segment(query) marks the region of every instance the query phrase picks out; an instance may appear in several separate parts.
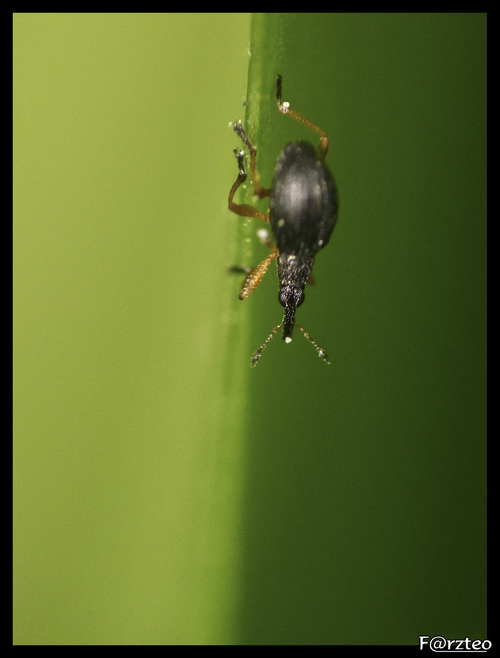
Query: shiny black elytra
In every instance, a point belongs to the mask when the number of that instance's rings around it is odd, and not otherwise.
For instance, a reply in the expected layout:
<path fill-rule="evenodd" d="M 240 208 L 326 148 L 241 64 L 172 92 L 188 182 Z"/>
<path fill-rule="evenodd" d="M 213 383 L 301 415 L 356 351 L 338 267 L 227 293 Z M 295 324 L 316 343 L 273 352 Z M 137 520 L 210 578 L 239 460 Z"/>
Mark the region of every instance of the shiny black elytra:
<path fill-rule="evenodd" d="M 247 275 L 238 298 L 244 299 L 258 286 L 271 262 L 276 258 L 280 289 L 278 298 L 285 311 L 283 321 L 273 331 L 251 358 L 251 366 L 256 365 L 264 349 L 277 331 L 283 326 L 283 338 L 287 343 L 291 341 L 294 325 L 298 328 L 317 350 L 320 357 L 329 363 L 327 354 L 295 320 L 296 309 L 304 302 L 304 289 L 312 271 L 316 254 L 327 245 L 337 220 L 338 208 L 337 188 L 325 161 L 330 140 L 324 131 L 281 100 L 282 77 L 278 74 L 276 96 L 279 111 L 305 124 L 321 136 L 317 149 L 308 141 L 295 141 L 288 143 L 278 156 L 271 189 L 266 189 L 261 186 L 256 164 L 256 147 L 252 145 L 240 122 L 232 125 L 249 150 L 254 193 L 259 199 L 269 196 L 269 214 L 262 212 L 253 206 L 233 203 L 235 192 L 247 178 L 243 162 L 244 150 L 234 150 L 238 162 L 239 174 L 230 191 L 228 201 L 229 209 L 241 216 L 256 218 L 270 223 L 275 245 L 267 238 L 262 239 L 271 249 L 270 255 Z"/>

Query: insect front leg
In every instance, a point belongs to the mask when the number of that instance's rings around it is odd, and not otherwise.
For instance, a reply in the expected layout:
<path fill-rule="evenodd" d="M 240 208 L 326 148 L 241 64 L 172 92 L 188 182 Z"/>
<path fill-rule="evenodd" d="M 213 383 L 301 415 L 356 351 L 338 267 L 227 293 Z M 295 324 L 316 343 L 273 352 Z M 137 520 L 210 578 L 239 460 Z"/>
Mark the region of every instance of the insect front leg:
<path fill-rule="evenodd" d="M 233 266 L 228 269 L 232 273 L 245 273 L 247 276 L 243 284 L 241 291 L 239 295 L 239 299 L 245 299 L 259 284 L 272 261 L 277 257 L 278 251 L 271 239 L 268 232 L 265 228 L 258 231 L 258 235 L 262 243 L 269 248 L 271 252 L 267 258 L 254 268 L 248 268 L 237 266 Z"/>
<path fill-rule="evenodd" d="M 241 291 L 239 295 L 239 299 L 242 300 L 249 296 L 252 291 L 258 286 L 268 268 L 271 263 L 278 255 L 278 251 L 276 248 L 270 255 L 248 274 L 243 284 Z"/>

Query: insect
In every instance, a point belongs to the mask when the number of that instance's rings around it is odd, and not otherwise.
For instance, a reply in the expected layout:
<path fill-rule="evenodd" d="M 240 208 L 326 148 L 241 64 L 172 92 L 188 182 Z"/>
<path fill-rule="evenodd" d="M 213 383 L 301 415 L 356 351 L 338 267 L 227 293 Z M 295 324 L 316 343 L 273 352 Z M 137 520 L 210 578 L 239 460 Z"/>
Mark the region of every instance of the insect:
<path fill-rule="evenodd" d="M 279 301 L 285 310 L 282 322 L 274 328 L 269 336 L 251 358 L 251 366 L 256 365 L 264 349 L 279 329 L 283 326 L 283 338 L 287 343 L 291 342 L 295 325 L 318 352 L 320 357 L 329 363 L 327 354 L 295 320 L 296 310 L 304 301 L 304 289 L 312 271 L 316 254 L 327 245 L 337 220 L 338 208 L 337 187 L 325 161 L 330 140 L 321 128 L 291 108 L 287 102 L 282 102 L 282 76 L 278 74 L 276 89 L 278 110 L 311 128 L 321 137 L 317 149 L 308 141 L 293 141 L 287 144 L 278 156 L 271 189 L 262 188 L 256 164 L 257 149 L 250 141 L 240 122 L 233 124 L 234 129 L 250 152 L 250 164 L 254 193 L 259 199 L 269 197 L 269 213 L 264 213 L 252 206 L 245 204 L 238 204 L 233 201 L 236 191 L 247 178 L 243 160 L 244 150 L 234 149 L 239 169 L 239 174 L 230 191 L 228 201 L 229 209 L 241 216 L 255 218 L 269 223 L 274 241 L 262 240 L 272 249 L 268 257 L 247 275 L 239 295 L 239 299 L 245 299 L 259 284 L 272 261 L 276 258 L 279 281 Z"/>

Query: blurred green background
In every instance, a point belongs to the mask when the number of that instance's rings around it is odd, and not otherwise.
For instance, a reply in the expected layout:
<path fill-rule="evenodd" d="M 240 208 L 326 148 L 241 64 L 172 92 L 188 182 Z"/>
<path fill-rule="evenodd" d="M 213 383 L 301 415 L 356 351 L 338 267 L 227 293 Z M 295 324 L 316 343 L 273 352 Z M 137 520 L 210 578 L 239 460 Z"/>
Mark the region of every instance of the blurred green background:
<path fill-rule="evenodd" d="M 251 15 L 89 14 L 15 14 L 14 19 L 14 643 L 80 643 L 417 644 L 419 634 L 486 637 L 485 497 L 486 315 L 486 15 L 477 14 L 287 14 Z M 240 145 L 227 123 L 243 117 L 248 74 L 247 131 L 256 144 L 264 184 L 270 184 L 275 157 L 287 141 L 316 136 L 276 110 L 274 90 L 276 73 L 283 74 L 283 98 L 330 135 L 329 163 L 340 189 L 340 217 L 329 247 L 318 255 L 314 279 L 297 319 L 331 357 L 327 367 L 300 334 L 287 346 L 276 336 L 252 371 L 249 357 L 281 319 L 274 265 L 249 300 L 238 302 L 239 278 L 225 275 L 230 263 L 255 264 L 267 254 L 255 235 L 258 221 L 243 221 L 227 211 L 227 195 L 237 173 L 232 149 Z"/>

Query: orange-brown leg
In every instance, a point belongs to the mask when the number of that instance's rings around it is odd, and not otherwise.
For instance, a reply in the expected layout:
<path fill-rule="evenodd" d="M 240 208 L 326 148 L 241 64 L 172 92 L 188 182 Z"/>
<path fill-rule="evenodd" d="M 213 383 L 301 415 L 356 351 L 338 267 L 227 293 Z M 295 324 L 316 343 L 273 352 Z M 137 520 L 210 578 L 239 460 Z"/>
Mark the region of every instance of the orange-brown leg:
<path fill-rule="evenodd" d="M 276 92 L 278 107 L 279 111 L 290 116 L 300 122 L 309 127 L 320 135 L 320 141 L 317 150 L 318 157 L 323 161 L 326 157 L 329 146 L 329 139 L 326 133 L 318 126 L 305 117 L 294 110 L 290 109 L 288 102 L 282 103 L 282 76 L 278 74 L 277 83 L 277 94 Z"/>
<path fill-rule="evenodd" d="M 247 176 L 244 166 L 244 151 L 240 151 L 234 150 L 237 159 L 239 170 L 238 176 L 230 191 L 228 202 L 229 209 L 242 216 L 256 218 L 269 223 L 269 215 L 248 204 L 237 204 L 233 201 L 235 193 L 242 183 L 246 180 Z M 271 251 L 270 255 L 247 275 L 238 298 L 245 299 L 258 286 L 270 264 L 278 256 L 278 251 L 270 239 L 266 230 L 259 231 L 259 235 L 262 242 L 269 247 Z M 270 195 L 270 191 L 262 187 L 260 183 L 260 176 L 256 164 L 256 148 L 251 143 L 240 123 L 234 123 L 233 127 L 250 151 L 251 159 L 250 163 L 254 193 L 260 199 Z M 244 268 L 231 268 L 232 271 L 240 271 Z"/>
<path fill-rule="evenodd" d="M 271 263 L 278 255 L 278 250 L 274 249 L 264 261 L 263 261 L 249 273 L 244 282 L 241 291 L 239 295 L 239 299 L 242 300 L 249 296 L 252 291 L 258 286 L 268 268 Z"/>
<path fill-rule="evenodd" d="M 267 229 L 260 229 L 257 233 L 262 243 L 269 248 L 271 252 L 278 252 L 273 242 L 270 238 Z M 248 267 L 234 266 L 229 267 L 229 272 L 239 274 L 239 273 L 249 275 L 253 272 L 252 268 Z M 239 297 L 242 299 L 246 297 L 258 284 L 258 283 L 243 297 Z M 260 278 L 259 283 L 265 272 L 265 269 Z M 261 264 L 259 268 L 263 265 Z M 244 285 L 245 288 L 246 281 Z"/>
<path fill-rule="evenodd" d="M 250 163 L 252 177 L 252 181 L 255 195 L 260 199 L 270 196 L 270 190 L 263 188 L 260 182 L 261 178 L 256 165 L 256 157 L 257 151 L 256 147 L 252 145 L 243 128 L 241 122 L 233 123 L 234 131 L 238 134 L 244 143 L 248 148 L 251 156 Z"/>
<path fill-rule="evenodd" d="M 269 215 L 252 206 L 245 204 L 236 204 L 233 200 L 235 194 L 237 190 L 247 177 L 243 162 L 244 152 L 236 149 L 234 151 L 236 156 L 239 168 L 239 173 L 237 178 L 230 191 L 228 201 L 228 206 L 230 210 L 241 216 L 255 218 L 259 219 L 266 222 L 269 222 Z"/>

